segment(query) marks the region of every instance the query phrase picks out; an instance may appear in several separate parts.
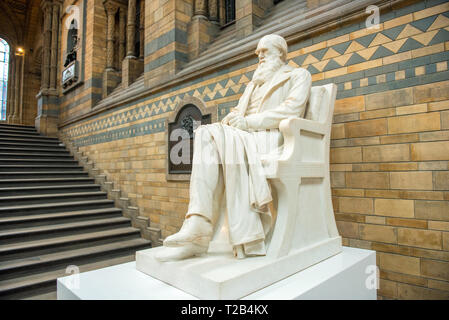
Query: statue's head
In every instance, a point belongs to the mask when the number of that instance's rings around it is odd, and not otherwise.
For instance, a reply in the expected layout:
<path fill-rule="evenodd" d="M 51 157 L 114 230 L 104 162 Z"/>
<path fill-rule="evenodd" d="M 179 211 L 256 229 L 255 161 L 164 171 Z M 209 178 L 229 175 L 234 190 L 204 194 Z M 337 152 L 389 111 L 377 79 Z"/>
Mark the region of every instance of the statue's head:
<path fill-rule="evenodd" d="M 257 48 L 255 52 L 259 59 L 259 63 L 264 63 L 268 59 L 272 59 L 279 58 L 284 64 L 287 58 L 288 48 L 287 44 L 284 38 L 278 35 L 270 34 L 262 37 L 258 44 Z"/>
<path fill-rule="evenodd" d="M 258 56 L 259 60 L 259 64 L 253 76 L 253 80 L 256 84 L 261 85 L 271 78 L 286 62 L 288 49 L 285 39 L 278 35 L 271 34 L 263 37 L 259 42 L 257 48 L 255 52 Z"/>

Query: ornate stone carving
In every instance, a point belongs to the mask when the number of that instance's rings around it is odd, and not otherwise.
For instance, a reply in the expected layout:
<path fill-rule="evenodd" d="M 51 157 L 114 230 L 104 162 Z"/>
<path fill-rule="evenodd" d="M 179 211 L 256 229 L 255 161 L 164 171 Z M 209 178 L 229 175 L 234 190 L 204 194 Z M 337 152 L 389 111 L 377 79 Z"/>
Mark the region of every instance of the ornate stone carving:
<path fill-rule="evenodd" d="M 190 175 L 192 164 L 193 146 L 194 130 L 201 124 L 213 123 L 217 121 L 217 113 L 216 108 L 206 108 L 204 101 L 195 97 L 186 96 L 183 100 L 179 102 L 175 109 L 167 120 L 165 125 L 167 129 L 167 154 L 170 155 L 174 146 L 181 150 L 183 146 L 185 152 L 190 152 L 187 158 L 185 154 L 183 159 L 188 163 L 173 163 L 168 156 L 166 175 L 167 180 L 187 181 L 190 179 Z M 183 155 L 179 153 L 175 157 Z"/>
<path fill-rule="evenodd" d="M 140 10 L 140 33 L 139 31 L 140 37 L 140 42 L 139 59 L 143 60 L 144 58 L 144 52 L 145 32 L 145 1 L 143 0 L 141 0 L 140 5 L 141 5 Z"/>
<path fill-rule="evenodd" d="M 50 74 L 51 52 L 51 45 L 52 37 L 51 33 L 52 33 L 51 27 L 52 21 L 51 17 L 52 13 L 51 2 L 49 1 L 44 1 L 42 4 L 43 13 L 44 17 L 43 54 L 42 69 L 41 88 L 45 89 L 49 88 L 50 84 Z"/>
<path fill-rule="evenodd" d="M 124 8 L 120 8 L 119 17 L 119 54 L 118 52 L 119 58 L 119 62 L 120 62 L 124 59 L 126 52 L 125 53 L 126 47 L 126 9 Z"/>
<path fill-rule="evenodd" d="M 208 1 L 206 0 L 195 0 L 195 7 L 194 14 L 195 16 L 199 15 L 207 17 L 208 3 Z"/>
<path fill-rule="evenodd" d="M 218 0 L 210 0 L 208 1 L 209 7 L 209 20 L 211 21 L 218 22 Z"/>
<path fill-rule="evenodd" d="M 106 67 L 109 71 L 114 69 L 114 53 L 115 31 L 115 15 L 118 9 L 118 5 L 112 1 L 106 1 L 104 4 L 106 10 L 107 16 L 107 52 Z"/>
<path fill-rule="evenodd" d="M 51 39 L 51 54 L 50 77 L 50 87 L 55 90 L 57 86 L 57 81 L 58 59 L 58 38 L 60 26 L 60 21 L 59 16 L 61 4 L 57 3 L 53 3 L 52 8 L 52 28 L 51 32 L 52 36 Z"/>
<path fill-rule="evenodd" d="M 193 104 L 190 103 L 183 106 L 179 111 L 174 122 L 168 124 L 168 135 L 169 139 L 168 144 L 168 174 L 190 174 L 192 166 L 193 146 L 194 131 L 199 125 L 211 123 L 211 114 L 204 115 L 200 112 L 202 111 Z"/>

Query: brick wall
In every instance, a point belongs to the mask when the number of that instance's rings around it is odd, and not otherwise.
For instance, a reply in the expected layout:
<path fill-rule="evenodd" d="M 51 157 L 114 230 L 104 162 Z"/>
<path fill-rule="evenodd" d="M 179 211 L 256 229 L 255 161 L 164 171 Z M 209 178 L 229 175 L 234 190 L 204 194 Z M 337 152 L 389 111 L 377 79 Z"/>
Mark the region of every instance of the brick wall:
<path fill-rule="evenodd" d="M 412 2 L 408 5 L 381 14 L 381 28 L 368 30 L 363 19 L 290 45 L 289 62 L 292 66 L 307 68 L 313 75 L 314 86 L 334 82 L 339 86 L 332 130 L 331 155 L 331 169 L 333 204 L 339 230 L 345 245 L 376 250 L 381 277 L 379 299 L 449 298 L 449 74 L 447 62 L 449 55 L 449 2 L 432 0 Z M 166 151 L 165 120 L 185 96 L 194 96 L 203 99 L 210 110 L 217 108 L 219 120 L 237 103 L 256 66 L 256 57 L 249 60 L 230 65 L 224 68 L 125 104 L 64 127 L 63 130 L 139 207 L 141 215 L 150 217 L 152 226 L 161 228 L 163 237 L 176 232 L 181 225 L 188 204 L 188 183 L 165 181 Z M 146 14 L 158 11 L 156 7 L 147 6 Z M 146 33 L 146 47 L 151 39 Z M 149 60 L 146 49 L 146 65 Z"/>

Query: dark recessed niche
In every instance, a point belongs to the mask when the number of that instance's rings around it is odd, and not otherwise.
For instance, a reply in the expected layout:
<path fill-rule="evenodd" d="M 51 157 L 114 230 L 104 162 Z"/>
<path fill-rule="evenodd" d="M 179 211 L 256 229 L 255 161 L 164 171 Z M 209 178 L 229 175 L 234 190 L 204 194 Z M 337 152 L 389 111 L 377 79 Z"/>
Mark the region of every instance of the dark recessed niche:
<path fill-rule="evenodd" d="M 211 123 L 211 114 L 202 115 L 201 111 L 193 104 L 186 104 L 181 108 L 176 116 L 175 121 L 168 124 L 168 174 L 190 174 L 192 169 L 193 148 L 194 130 L 201 125 Z"/>

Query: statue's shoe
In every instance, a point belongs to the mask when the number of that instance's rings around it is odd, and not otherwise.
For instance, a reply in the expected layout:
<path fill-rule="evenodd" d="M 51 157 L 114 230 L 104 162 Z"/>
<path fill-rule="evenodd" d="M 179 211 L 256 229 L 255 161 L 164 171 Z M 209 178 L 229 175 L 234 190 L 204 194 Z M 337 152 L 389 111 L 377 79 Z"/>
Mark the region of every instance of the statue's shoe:
<path fill-rule="evenodd" d="M 213 229 L 212 224 L 202 217 L 197 215 L 193 215 L 186 219 L 183 224 L 179 232 L 168 237 L 164 240 L 163 245 L 166 247 L 174 247 L 185 246 L 191 244 L 193 244 L 207 248 L 212 236 Z"/>
<path fill-rule="evenodd" d="M 201 255 L 207 252 L 208 248 L 206 245 L 206 247 L 193 244 L 189 244 L 184 246 L 178 247 L 165 247 L 162 249 L 154 256 L 158 261 L 163 262 L 174 261 L 181 260 Z"/>

